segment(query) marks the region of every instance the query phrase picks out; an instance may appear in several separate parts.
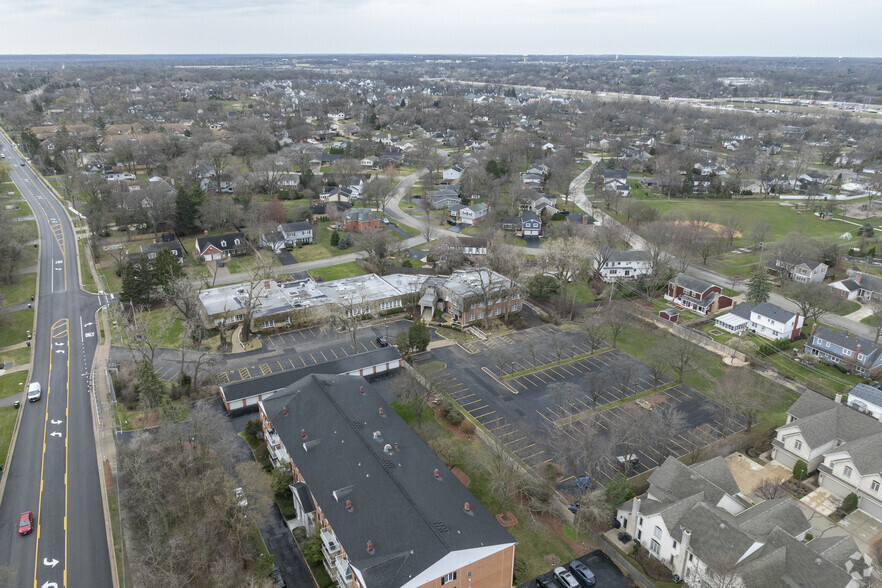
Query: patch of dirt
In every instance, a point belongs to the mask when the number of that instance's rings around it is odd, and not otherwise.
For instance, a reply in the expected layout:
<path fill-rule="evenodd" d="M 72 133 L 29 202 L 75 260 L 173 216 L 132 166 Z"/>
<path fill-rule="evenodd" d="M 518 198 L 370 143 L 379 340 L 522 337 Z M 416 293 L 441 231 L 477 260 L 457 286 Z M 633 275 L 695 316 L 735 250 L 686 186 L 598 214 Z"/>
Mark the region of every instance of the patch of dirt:
<path fill-rule="evenodd" d="M 159 426 L 160 417 L 158 413 L 150 413 L 135 416 L 129 421 L 129 425 L 136 429 L 141 428 L 147 428 Z"/>
<path fill-rule="evenodd" d="M 560 559 L 557 555 L 553 554 L 549 554 L 544 557 L 544 558 L 547 563 L 552 566 L 557 566 L 559 565 L 561 560 Z"/>
<path fill-rule="evenodd" d="M 106 458 L 103 463 L 105 486 L 107 490 L 111 490 L 114 486 L 113 477 L 111 466 L 109 461 Z"/>
<path fill-rule="evenodd" d="M 474 435 L 467 434 L 462 431 L 460 425 L 453 425 L 446 420 L 442 414 L 440 408 L 440 401 L 437 405 L 429 404 L 433 411 L 436 420 L 440 423 L 452 433 L 457 440 L 474 441 Z"/>
<path fill-rule="evenodd" d="M 452 468 L 451 471 L 464 486 L 467 487 L 470 485 L 470 478 L 463 472 L 457 468 Z"/>
<path fill-rule="evenodd" d="M 510 527 L 518 524 L 518 520 L 512 512 L 508 511 L 505 515 L 501 514 L 497 514 L 496 518 L 500 525 L 504 527 Z"/>
<path fill-rule="evenodd" d="M 725 227 L 723 225 L 716 223 L 701 223 L 705 226 L 717 233 L 722 233 L 722 231 Z M 694 221 L 684 220 L 682 221 L 677 221 L 677 224 L 693 224 Z M 734 231 L 734 238 L 741 238 L 743 234 L 739 231 Z"/>

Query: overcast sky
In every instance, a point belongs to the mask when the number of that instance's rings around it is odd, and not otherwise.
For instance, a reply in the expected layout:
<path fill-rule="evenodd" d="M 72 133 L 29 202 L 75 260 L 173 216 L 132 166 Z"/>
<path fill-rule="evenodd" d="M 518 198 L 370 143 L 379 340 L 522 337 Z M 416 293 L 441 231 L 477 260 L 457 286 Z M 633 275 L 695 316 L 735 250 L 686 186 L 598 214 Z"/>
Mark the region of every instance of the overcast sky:
<path fill-rule="evenodd" d="M 446 54 L 595 54 L 838 56 L 882 57 L 882 0 L 306 0 L 0 0 L 0 54 L 55 54 L 78 53 L 105 54 L 389 53 Z"/>

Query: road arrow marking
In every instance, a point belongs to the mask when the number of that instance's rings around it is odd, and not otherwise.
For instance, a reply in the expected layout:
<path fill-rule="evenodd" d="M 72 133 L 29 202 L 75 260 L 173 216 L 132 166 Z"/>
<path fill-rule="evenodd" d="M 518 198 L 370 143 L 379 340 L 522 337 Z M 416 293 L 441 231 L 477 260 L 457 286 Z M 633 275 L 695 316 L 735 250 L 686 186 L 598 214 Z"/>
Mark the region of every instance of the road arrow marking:
<path fill-rule="evenodd" d="M 65 350 L 60 349 L 56 349 L 55 352 L 57 353 L 64 354 L 65 352 Z"/>
<path fill-rule="evenodd" d="M 89 322 L 87 323 L 86 323 L 82 326 L 87 327 L 91 326 L 95 323 Z"/>
<path fill-rule="evenodd" d="M 62 435 L 62 433 L 57 431 L 54 431 L 50 433 L 50 436 L 57 437 L 61 437 Z"/>
<path fill-rule="evenodd" d="M 54 582 L 48 582 L 48 581 L 41 585 L 41 588 L 58 588 L 58 584 Z"/>
<path fill-rule="evenodd" d="M 54 345 L 59 346 L 63 346 L 66 344 L 62 342 L 55 342 Z"/>
<path fill-rule="evenodd" d="M 63 421 L 61 420 L 52 419 L 51 421 L 50 419 L 50 423 L 54 425 L 58 425 L 63 423 Z"/>
<path fill-rule="evenodd" d="M 60 564 L 59 560 L 55 559 L 54 558 L 50 560 L 50 559 L 44 557 L 43 564 L 44 566 L 48 566 L 54 568 L 59 562 Z"/>

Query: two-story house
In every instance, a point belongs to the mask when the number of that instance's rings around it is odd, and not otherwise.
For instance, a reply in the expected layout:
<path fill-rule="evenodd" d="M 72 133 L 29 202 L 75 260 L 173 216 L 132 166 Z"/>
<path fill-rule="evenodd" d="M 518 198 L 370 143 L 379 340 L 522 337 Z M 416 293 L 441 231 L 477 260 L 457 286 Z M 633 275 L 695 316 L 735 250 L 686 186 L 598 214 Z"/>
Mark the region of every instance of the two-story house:
<path fill-rule="evenodd" d="M 312 224 L 308 221 L 301 221 L 299 222 L 288 223 L 278 225 L 277 230 L 282 236 L 287 246 L 295 246 L 299 244 L 310 244 L 313 240 L 313 231 Z"/>
<path fill-rule="evenodd" d="M 539 215 L 533 212 L 525 212 L 520 216 L 521 226 L 521 230 L 524 237 L 533 236 L 537 237 L 541 235 L 542 227 L 542 221 Z"/>
<path fill-rule="evenodd" d="M 456 164 L 448 168 L 444 169 L 442 172 L 442 179 L 445 181 L 456 181 L 460 179 L 464 171 L 464 167 L 460 164 Z"/>
<path fill-rule="evenodd" d="M 425 196 L 428 200 L 432 209 L 438 210 L 448 208 L 451 206 L 461 203 L 460 192 L 458 186 L 442 186 L 439 190 L 433 191 L 429 191 Z"/>
<path fill-rule="evenodd" d="M 688 586 L 737 586 L 741 588 L 764 588 L 774 585 L 855 588 L 860 584 L 845 570 L 846 559 L 859 553 L 856 543 L 838 545 L 848 556 L 824 559 L 818 555 L 831 547 L 824 541 L 814 546 L 803 542 L 811 526 L 796 500 L 790 497 L 767 500 L 755 505 L 746 500 L 723 459 L 718 458 L 688 466 L 670 457 L 648 478 L 649 490 L 642 496 L 636 497 L 620 506 L 615 517 L 632 537 L 671 570 L 676 579 Z M 814 566 L 806 569 L 807 562 L 815 562 Z M 860 570 L 868 569 L 861 560 Z"/>
<path fill-rule="evenodd" d="M 799 283 L 818 282 L 823 281 L 826 276 L 828 266 L 822 262 L 811 260 L 802 260 L 790 261 L 785 259 L 777 258 L 767 263 L 766 271 L 780 278 L 788 278 Z"/>
<path fill-rule="evenodd" d="M 196 238 L 195 247 L 195 255 L 205 261 L 217 261 L 226 259 L 233 256 L 245 255 L 248 251 L 248 244 L 243 232 L 232 233 L 212 236 L 204 236 Z"/>
<path fill-rule="evenodd" d="M 599 268 L 601 279 L 605 282 L 614 282 L 622 280 L 634 280 L 642 276 L 650 274 L 652 270 L 652 255 L 647 251 L 640 250 L 616 251 L 607 248 L 607 252 L 603 256 L 604 260 Z"/>
<path fill-rule="evenodd" d="M 175 239 L 171 241 L 163 241 L 147 244 L 142 244 L 140 247 L 140 252 L 151 262 L 153 262 L 160 251 L 164 249 L 169 250 L 176 259 L 182 264 L 184 256 L 183 247 L 179 240 Z"/>
<path fill-rule="evenodd" d="M 664 298 L 669 301 L 681 307 L 702 315 L 706 315 L 730 308 L 734 302 L 731 297 L 723 295 L 721 287 L 687 275 L 680 272 L 668 285 Z"/>
<path fill-rule="evenodd" d="M 743 302 L 734 307 L 732 311 L 715 319 L 715 325 L 729 332 L 736 333 L 747 330 L 769 339 L 776 340 L 786 339 L 791 341 L 797 338 L 804 323 L 804 318 L 798 313 L 787 311 L 769 303 L 765 302 L 756 306 Z"/>
<path fill-rule="evenodd" d="M 352 233 L 358 233 L 370 230 L 378 230 L 380 227 L 380 217 L 374 211 L 364 208 L 353 208 L 348 210 L 344 214 L 344 231 Z"/>
<path fill-rule="evenodd" d="M 838 332 L 827 328 L 814 326 L 804 348 L 805 353 L 814 355 L 829 363 L 841 365 L 853 373 L 863 377 L 874 378 L 879 374 L 882 367 L 882 351 L 869 340 L 844 332 Z"/>
<path fill-rule="evenodd" d="M 397 414 L 372 384 L 362 377 L 311 374 L 259 403 L 260 421 L 273 463 L 289 468 L 296 521 L 310 533 L 320 533 L 323 565 L 334 583 L 342 588 L 434 588 L 440 586 L 478 586 L 490 588 L 510 588 L 513 580 L 515 540 Z"/>
<path fill-rule="evenodd" d="M 627 182 L 628 170 L 620 169 L 605 169 L 603 176 L 603 189 L 606 190 L 616 191 L 625 196 L 629 196 L 630 187 Z"/>
<path fill-rule="evenodd" d="M 486 203 L 480 203 L 469 205 L 456 204 L 448 207 L 449 212 L 452 219 L 459 223 L 470 225 L 476 225 L 486 220 L 490 209 Z"/>

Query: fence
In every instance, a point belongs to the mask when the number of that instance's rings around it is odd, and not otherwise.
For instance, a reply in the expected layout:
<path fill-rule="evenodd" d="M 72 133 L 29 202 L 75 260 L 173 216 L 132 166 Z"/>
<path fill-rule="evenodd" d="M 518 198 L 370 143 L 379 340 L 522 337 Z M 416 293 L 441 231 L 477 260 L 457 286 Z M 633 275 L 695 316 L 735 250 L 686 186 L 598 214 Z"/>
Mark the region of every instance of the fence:
<path fill-rule="evenodd" d="M 690 329 L 652 315 L 643 314 L 638 317 L 655 325 L 723 357 L 731 357 L 744 362 L 748 362 L 748 357 L 743 353 L 725 345 L 717 342 L 708 336 Z"/>

